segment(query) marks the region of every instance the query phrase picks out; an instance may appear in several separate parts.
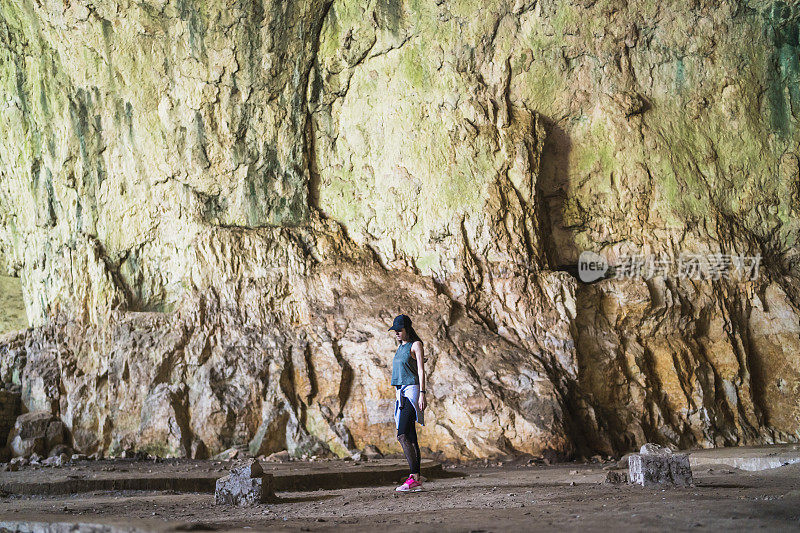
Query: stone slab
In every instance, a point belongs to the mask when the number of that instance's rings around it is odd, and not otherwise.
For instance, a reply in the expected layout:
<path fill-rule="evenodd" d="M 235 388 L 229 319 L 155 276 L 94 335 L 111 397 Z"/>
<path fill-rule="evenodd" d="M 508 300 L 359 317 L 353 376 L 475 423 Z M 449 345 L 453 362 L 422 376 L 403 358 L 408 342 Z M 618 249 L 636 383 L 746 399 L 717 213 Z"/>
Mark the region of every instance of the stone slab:
<path fill-rule="evenodd" d="M 748 471 L 757 471 L 776 468 L 791 464 L 800 463 L 800 444 L 781 445 L 750 447 L 730 447 L 688 451 L 690 466 L 695 467 L 703 465 L 725 465 Z"/>
<path fill-rule="evenodd" d="M 33 480 L 29 468 L 14 472 L 0 472 L 0 491 L 12 494 L 43 495 L 50 494 L 65 494 L 96 491 L 119 491 L 126 490 L 196 492 L 214 493 L 218 479 L 228 474 L 228 469 L 210 472 L 203 461 L 174 461 L 171 472 L 168 465 L 155 465 L 147 461 L 138 465 L 134 462 L 107 461 L 81 462 L 82 467 L 74 470 L 69 468 L 49 469 L 45 480 Z M 349 462 L 323 463 L 308 463 L 296 462 L 277 464 L 262 463 L 266 473 L 273 475 L 273 491 L 301 491 L 369 486 L 397 483 L 409 472 L 406 464 L 398 460 L 378 460 L 355 465 Z M 432 479 L 459 475 L 445 471 L 439 463 L 424 459 L 420 469 L 424 476 Z M 108 472 L 101 470 L 115 464 L 120 470 L 127 465 L 129 469 L 153 467 L 153 472 Z"/>
<path fill-rule="evenodd" d="M 633 454 L 629 459 L 628 483 L 643 486 L 693 486 L 693 480 L 691 468 L 689 464 L 688 455 L 684 454 Z"/>
<path fill-rule="evenodd" d="M 0 531 L 12 531 L 18 533 L 149 533 L 153 530 L 134 526 L 109 524 L 93 522 L 66 521 L 58 522 L 32 521 L 15 521 L 0 521 Z"/>

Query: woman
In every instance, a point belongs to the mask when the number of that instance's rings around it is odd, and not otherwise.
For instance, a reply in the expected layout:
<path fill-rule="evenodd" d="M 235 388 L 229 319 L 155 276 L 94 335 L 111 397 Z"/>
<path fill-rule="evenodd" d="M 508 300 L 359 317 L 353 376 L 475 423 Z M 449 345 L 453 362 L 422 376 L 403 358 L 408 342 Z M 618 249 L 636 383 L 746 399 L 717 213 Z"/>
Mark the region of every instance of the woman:
<path fill-rule="evenodd" d="M 426 406 L 425 395 L 424 350 L 422 342 L 412 327 L 411 319 L 406 315 L 401 314 L 395 318 L 390 331 L 394 330 L 397 339 L 400 343 L 395 354 L 392 367 L 392 383 L 396 388 L 395 420 L 397 429 L 397 436 L 409 465 L 410 476 L 396 491 L 405 492 L 421 490 L 420 463 L 421 459 L 415 426 L 415 421 L 424 426 L 423 412 Z"/>

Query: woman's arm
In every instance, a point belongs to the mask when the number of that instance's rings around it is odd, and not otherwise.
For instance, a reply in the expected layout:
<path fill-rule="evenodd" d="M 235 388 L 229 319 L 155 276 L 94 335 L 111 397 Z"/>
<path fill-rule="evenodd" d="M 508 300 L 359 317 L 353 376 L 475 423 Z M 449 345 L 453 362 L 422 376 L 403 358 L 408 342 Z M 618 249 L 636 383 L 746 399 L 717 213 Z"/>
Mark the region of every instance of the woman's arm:
<path fill-rule="evenodd" d="M 426 404 L 426 378 L 424 368 L 424 348 L 422 342 L 415 342 L 412 346 L 412 351 L 414 353 L 417 364 L 418 373 L 420 384 L 420 394 L 418 403 L 420 411 L 424 411 Z"/>

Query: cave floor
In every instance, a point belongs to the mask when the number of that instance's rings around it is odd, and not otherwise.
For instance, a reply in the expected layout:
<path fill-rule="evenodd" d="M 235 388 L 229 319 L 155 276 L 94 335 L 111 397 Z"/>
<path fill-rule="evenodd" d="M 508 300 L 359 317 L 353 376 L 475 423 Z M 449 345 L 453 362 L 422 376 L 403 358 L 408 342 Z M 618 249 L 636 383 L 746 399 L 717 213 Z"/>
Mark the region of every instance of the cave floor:
<path fill-rule="evenodd" d="M 147 531 L 258 530 L 315 531 L 342 529 L 353 531 L 404 528 L 427 531 L 615 530 L 783 530 L 800 531 L 800 463 L 761 471 L 744 471 L 728 465 L 700 465 L 693 467 L 696 487 L 666 489 L 604 484 L 603 464 L 567 464 L 551 465 L 455 466 L 446 470 L 468 475 L 427 481 L 423 493 L 395 494 L 394 485 L 301 492 L 277 492 L 277 502 L 247 508 L 215 507 L 213 494 L 133 491 L 103 491 L 57 496 L 7 496 L 0 498 L 0 530 L 46 530 L 41 523 L 60 524 L 51 530 L 67 530 L 81 523 L 84 530 L 143 530 Z"/>
<path fill-rule="evenodd" d="M 47 495 L 82 493 L 100 490 L 118 490 L 198 492 L 214 493 L 216 479 L 225 476 L 233 466 L 244 464 L 243 461 L 219 461 L 176 458 L 158 460 L 111 459 L 77 461 L 60 467 L 26 466 L 15 472 L 0 472 L 0 491 L 12 494 Z M 371 486 L 392 482 L 402 477 L 408 468 L 405 460 L 386 458 L 366 461 L 350 461 L 327 459 L 315 461 L 260 462 L 264 471 L 273 476 L 272 485 L 279 492 Z M 430 460 L 423 460 L 421 466 L 423 475 L 430 477 L 445 477 L 455 475 L 443 470 L 441 464 Z"/>

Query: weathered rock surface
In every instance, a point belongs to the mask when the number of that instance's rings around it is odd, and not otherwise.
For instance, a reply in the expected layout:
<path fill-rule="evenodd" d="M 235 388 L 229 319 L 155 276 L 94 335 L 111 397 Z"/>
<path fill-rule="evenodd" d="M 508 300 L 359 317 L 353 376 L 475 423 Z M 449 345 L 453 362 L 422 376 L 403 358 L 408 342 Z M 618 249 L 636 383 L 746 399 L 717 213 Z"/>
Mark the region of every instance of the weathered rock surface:
<path fill-rule="evenodd" d="M 63 445 L 65 438 L 65 430 L 63 422 L 48 411 L 35 411 L 18 416 L 8 438 L 9 446 L 13 456 L 30 456 L 34 454 L 47 455 L 49 451 Z"/>
<path fill-rule="evenodd" d="M 271 462 L 286 462 L 290 461 L 290 456 L 287 450 L 282 450 L 284 451 L 275 452 L 266 457 L 264 461 Z"/>
<path fill-rule="evenodd" d="M 373 445 L 367 445 L 364 449 L 363 453 L 364 457 L 365 457 L 369 460 L 379 459 L 383 457 L 383 455 L 377 447 Z"/>
<path fill-rule="evenodd" d="M 391 421 L 390 360 L 395 347 L 385 328 L 400 311 L 412 316 L 429 358 L 429 424 L 420 432 L 421 443 L 447 457 L 486 457 L 518 452 L 559 457 L 627 452 L 649 441 L 681 447 L 768 443 L 800 439 L 800 176 L 798 10 L 783 2 L 505 1 L 482 2 L 317 0 L 299 3 L 101 0 L 61 3 L 7 0 L 0 6 L 0 269 L 19 278 L 31 329 L 0 339 L 0 381 L 21 384 L 24 408 L 57 413 L 79 452 L 141 450 L 161 455 L 209 456 L 245 444 L 253 455 L 319 453 L 350 455 L 370 444 L 384 451 L 399 451 Z M 731 253 L 763 256 L 760 278 L 693 281 L 671 276 L 581 284 L 564 269 L 588 248 L 616 263 L 625 254 Z"/>
<path fill-rule="evenodd" d="M 0 335 L 10 331 L 27 328 L 28 324 L 20 279 L 3 275 L 6 270 L 3 266 L 1 258 L 0 261 Z M 0 248 L 0 256 L 3 256 L 2 246 Z"/>
<path fill-rule="evenodd" d="M 65 465 L 69 462 L 70 458 L 69 454 L 63 453 L 52 455 L 46 459 L 42 461 L 42 465 L 47 466 L 60 467 Z"/>
<path fill-rule="evenodd" d="M 234 478 L 256 478 L 262 476 L 264 473 L 263 469 L 258 461 L 251 461 L 246 464 L 231 469 L 230 476 Z"/>
<path fill-rule="evenodd" d="M 607 473 L 606 478 L 604 482 L 610 484 L 621 484 L 628 483 L 628 473 L 622 471 L 612 470 Z"/>
<path fill-rule="evenodd" d="M 245 506 L 268 502 L 273 495 L 272 482 L 272 475 L 265 474 L 258 461 L 253 461 L 249 464 L 232 469 L 231 473 L 217 480 L 215 490 L 215 505 L 236 505 Z"/>
<path fill-rule="evenodd" d="M 10 433 L 13 428 L 20 413 L 20 400 L 21 396 L 19 392 L 14 392 L 6 390 L 0 390 L 0 449 L 4 449 Z"/>
<path fill-rule="evenodd" d="M 685 487 L 693 485 L 693 478 L 691 468 L 689 464 L 688 454 L 634 454 L 629 459 L 628 483 L 645 486 L 659 485 L 664 486 L 680 486 Z"/>

